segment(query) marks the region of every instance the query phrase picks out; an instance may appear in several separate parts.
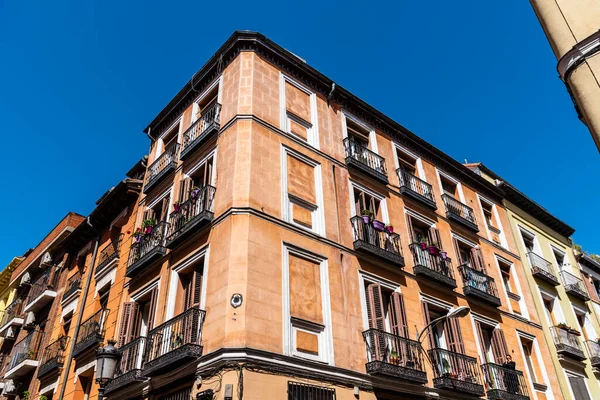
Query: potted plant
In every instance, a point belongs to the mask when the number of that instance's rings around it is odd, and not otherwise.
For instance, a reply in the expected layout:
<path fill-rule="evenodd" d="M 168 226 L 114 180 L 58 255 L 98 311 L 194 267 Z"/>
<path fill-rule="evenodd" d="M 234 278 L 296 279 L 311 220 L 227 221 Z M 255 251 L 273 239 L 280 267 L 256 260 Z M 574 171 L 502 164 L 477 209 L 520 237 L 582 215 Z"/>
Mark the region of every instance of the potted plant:
<path fill-rule="evenodd" d="M 386 227 L 384 228 L 387 233 L 391 235 L 392 234 L 394 233 L 394 230 L 393 226 L 388 224 L 388 225 L 384 226 Z"/>
<path fill-rule="evenodd" d="M 440 248 L 439 248 L 437 243 L 433 243 L 427 248 L 428 250 L 430 255 L 439 256 L 440 254 Z"/>
<path fill-rule="evenodd" d="M 199 197 L 201 190 L 201 188 L 196 186 L 192 189 L 191 193 L 191 197 L 194 199 L 197 199 Z"/>
<path fill-rule="evenodd" d="M 581 336 L 581 335 L 580 331 L 577 330 L 573 328 L 569 328 L 568 331 L 568 332 L 577 336 Z"/>
<path fill-rule="evenodd" d="M 558 327 L 561 329 L 565 330 L 569 330 L 569 326 L 565 323 L 561 322 L 557 324 L 557 328 Z"/>
<path fill-rule="evenodd" d="M 143 234 L 142 229 L 138 227 L 134 233 L 133 232 L 134 239 L 135 237 L 135 242 L 138 243 L 140 242 L 143 236 Z"/>
<path fill-rule="evenodd" d="M 418 240 L 419 242 L 419 244 L 422 251 L 423 249 L 423 251 L 427 249 L 427 239 L 423 237 L 422 237 Z"/>
<path fill-rule="evenodd" d="M 362 219 L 364 224 L 368 224 L 370 223 L 373 216 L 373 213 L 369 210 L 365 210 L 367 209 L 361 211 L 361 217 Z"/>
<path fill-rule="evenodd" d="M 398 364 L 398 355 L 396 351 L 394 350 L 392 350 L 390 354 L 390 363 L 396 365 Z"/>
<path fill-rule="evenodd" d="M 440 251 L 439 253 L 441 258 L 445 260 L 447 257 L 447 252 L 443 251 Z"/>
<path fill-rule="evenodd" d="M 175 213 L 180 211 L 180 204 L 179 202 L 175 202 L 173 205 L 173 212 L 175 212 Z"/>
<path fill-rule="evenodd" d="M 154 218 L 151 218 L 144 220 L 143 223 L 144 234 L 149 235 L 152 233 L 153 229 L 156 224 L 156 220 Z"/>
<path fill-rule="evenodd" d="M 375 230 L 379 232 L 383 232 L 385 228 L 385 224 L 381 221 L 374 219 L 373 219 L 372 223 Z"/>

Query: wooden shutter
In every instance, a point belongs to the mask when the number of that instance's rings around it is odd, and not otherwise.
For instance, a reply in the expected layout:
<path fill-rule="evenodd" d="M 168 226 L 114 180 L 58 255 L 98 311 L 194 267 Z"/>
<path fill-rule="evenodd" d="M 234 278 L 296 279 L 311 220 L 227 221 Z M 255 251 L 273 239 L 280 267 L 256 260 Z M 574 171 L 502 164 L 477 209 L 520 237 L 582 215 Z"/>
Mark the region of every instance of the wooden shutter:
<path fill-rule="evenodd" d="M 502 330 L 498 328 L 493 330 L 491 341 L 492 346 L 492 350 L 496 364 L 502 364 L 506 360 L 506 356 L 509 354 L 507 346 L 504 335 Z"/>
<path fill-rule="evenodd" d="M 600 302 L 600 299 L 596 290 L 589 275 L 586 274 L 582 272 L 582 279 L 584 282 L 589 295 L 591 299 L 597 302 Z"/>
<path fill-rule="evenodd" d="M 154 328 L 156 313 L 157 304 L 158 298 L 158 287 L 156 287 L 151 291 L 150 296 L 150 298 L 148 316 L 148 327 L 147 329 L 148 331 Z"/>
<path fill-rule="evenodd" d="M 479 321 L 475 321 L 476 333 L 478 335 L 480 346 L 481 353 L 483 354 L 484 358 L 483 362 L 481 363 L 486 362 L 485 363 L 489 362 L 488 357 L 488 355 L 481 325 Z"/>
<path fill-rule="evenodd" d="M 138 320 L 139 308 L 138 303 L 134 302 L 127 302 L 123 304 L 123 312 L 121 318 L 118 339 L 118 348 L 126 344 L 132 340 L 135 333 L 134 331 L 136 327 L 136 320 Z"/>
<path fill-rule="evenodd" d="M 367 311 L 369 322 L 370 328 L 381 330 L 385 330 L 384 311 L 383 305 L 381 288 L 379 284 L 370 284 L 367 288 Z"/>
<path fill-rule="evenodd" d="M 445 329 L 446 335 L 448 339 L 449 350 L 454 352 L 463 354 L 465 353 L 464 344 L 462 337 L 459 321 L 457 318 L 447 318 L 445 325 Z"/>
<path fill-rule="evenodd" d="M 431 244 L 437 243 L 436 244 L 441 248 L 442 248 L 441 241 L 441 237 L 438 229 L 434 227 L 430 227 L 429 231 L 428 232 L 428 239 Z"/>
<path fill-rule="evenodd" d="M 577 400 L 591 400 L 583 377 L 575 376 L 569 376 L 569 382 L 575 398 Z"/>
<path fill-rule="evenodd" d="M 147 209 L 144 213 L 143 220 L 151 219 L 155 219 L 155 213 L 153 209 Z"/>
<path fill-rule="evenodd" d="M 192 292 L 193 290 L 192 299 L 192 307 L 200 307 L 201 294 L 202 286 L 202 278 L 203 280 L 202 272 L 202 268 L 199 264 L 193 272 L 192 283 Z"/>
<path fill-rule="evenodd" d="M 49 269 L 48 273 L 47 286 L 50 287 L 54 288 L 54 279 L 56 275 L 56 270 L 58 269 L 54 266 L 51 266 Z"/>
<path fill-rule="evenodd" d="M 453 243 L 453 246 L 455 251 L 457 263 L 456 265 L 460 265 L 459 266 L 466 262 L 468 260 L 463 260 L 461 256 L 460 249 L 458 242 L 456 238 L 454 238 L 452 239 Z"/>
<path fill-rule="evenodd" d="M 409 214 L 406 216 L 407 224 L 407 229 L 409 237 L 409 245 L 418 241 L 419 238 L 416 237 L 414 231 L 412 223 L 412 219 Z"/>
<path fill-rule="evenodd" d="M 161 210 L 160 221 L 157 221 L 157 223 L 162 221 L 166 221 L 169 213 L 169 208 L 168 210 L 170 199 L 169 195 L 162 200 Z"/>
<path fill-rule="evenodd" d="M 388 315 L 390 316 L 391 328 L 393 334 L 399 336 L 407 338 L 409 337 L 409 335 L 405 307 L 402 294 L 397 292 L 393 292 L 390 296 L 388 307 Z"/>
<path fill-rule="evenodd" d="M 422 301 L 421 303 L 425 326 L 431 322 L 428 305 L 426 302 Z M 429 327 L 428 330 L 427 335 L 429 347 L 431 349 L 435 348 L 435 344 L 433 338 L 433 331 L 431 327 Z"/>
<path fill-rule="evenodd" d="M 192 186 L 192 179 L 188 177 L 186 177 L 180 181 L 179 198 L 179 203 L 183 203 L 188 200 L 191 192 Z"/>
<path fill-rule="evenodd" d="M 471 254 L 472 263 L 471 267 L 477 270 L 485 273 L 486 271 L 485 264 L 482 255 L 481 250 L 478 248 L 471 248 L 470 252 Z"/>

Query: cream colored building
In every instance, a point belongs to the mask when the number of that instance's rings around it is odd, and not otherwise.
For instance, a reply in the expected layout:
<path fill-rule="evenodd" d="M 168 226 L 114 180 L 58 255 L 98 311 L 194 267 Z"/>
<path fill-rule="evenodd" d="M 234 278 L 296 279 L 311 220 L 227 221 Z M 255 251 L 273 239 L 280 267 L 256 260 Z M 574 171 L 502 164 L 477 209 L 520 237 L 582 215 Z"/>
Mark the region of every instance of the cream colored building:
<path fill-rule="evenodd" d="M 580 119 L 588 127 L 597 146 L 600 150 L 600 2 L 596 0 L 531 0 L 532 5 L 549 41 L 558 62 L 557 68 L 560 77 L 564 82 L 571 96 Z"/>

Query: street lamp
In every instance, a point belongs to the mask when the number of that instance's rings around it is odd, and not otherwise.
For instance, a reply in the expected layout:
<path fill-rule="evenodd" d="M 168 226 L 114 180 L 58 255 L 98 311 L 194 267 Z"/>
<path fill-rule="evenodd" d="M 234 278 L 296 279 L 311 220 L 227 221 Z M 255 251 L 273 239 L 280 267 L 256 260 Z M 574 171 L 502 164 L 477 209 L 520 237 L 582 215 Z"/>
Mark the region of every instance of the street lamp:
<path fill-rule="evenodd" d="M 104 396 L 105 387 L 108 382 L 113 379 L 116 371 L 117 364 L 120 358 L 120 354 L 117 348 L 115 347 L 116 341 L 112 340 L 108 340 L 108 344 L 96 351 L 96 382 L 100 385 L 98 396 L 98 400 L 102 400 Z"/>
<path fill-rule="evenodd" d="M 430 327 L 436 324 L 445 319 L 452 318 L 461 318 L 467 316 L 471 310 L 466 306 L 459 306 L 459 307 L 451 309 L 447 314 L 442 316 L 435 319 L 425 326 L 418 336 L 417 342 L 421 343 L 421 338 L 425 332 L 427 332 Z"/>

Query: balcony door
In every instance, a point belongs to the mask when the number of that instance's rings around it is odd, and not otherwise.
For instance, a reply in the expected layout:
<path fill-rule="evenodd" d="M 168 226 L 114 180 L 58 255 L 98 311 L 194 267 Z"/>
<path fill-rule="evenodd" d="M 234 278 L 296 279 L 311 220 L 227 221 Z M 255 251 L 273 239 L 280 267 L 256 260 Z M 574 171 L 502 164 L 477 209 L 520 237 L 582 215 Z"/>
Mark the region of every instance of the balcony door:
<path fill-rule="evenodd" d="M 429 349 L 442 349 L 457 353 L 464 354 L 465 352 L 463 339 L 459 321 L 455 318 L 447 318 L 429 328 L 428 337 Z M 447 314 L 449 310 L 426 302 L 422 302 L 422 309 L 426 325 L 432 321 Z"/>
<path fill-rule="evenodd" d="M 494 363 L 500 365 L 506 362 L 506 357 L 509 353 L 504 334 L 501 329 L 480 321 L 475 321 L 478 339 L 481 361 L 484 363 Z"/>
<path fill-rule="evenodd" d="M 373 214 L 373 218 L 382 221 L 383 219 L 381 205 L 381 201 L 377 198 L 370 194 L 360 189 L 361 188 L 353 187 L 354 203 L 354 207 L 355 215 L 362 215 L 363 211 L 365 210 L 369 211 Z"/>

